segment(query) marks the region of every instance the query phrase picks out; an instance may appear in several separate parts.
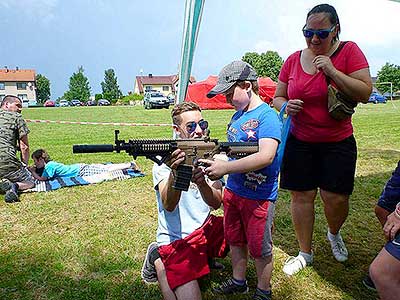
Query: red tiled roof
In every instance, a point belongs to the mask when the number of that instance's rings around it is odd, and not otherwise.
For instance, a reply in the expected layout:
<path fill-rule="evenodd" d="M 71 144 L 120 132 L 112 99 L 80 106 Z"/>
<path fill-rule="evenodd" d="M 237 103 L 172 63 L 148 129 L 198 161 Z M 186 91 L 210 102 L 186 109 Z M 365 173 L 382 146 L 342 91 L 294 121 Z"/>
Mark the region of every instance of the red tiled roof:
<path fill-rule="evenodd" d="M 3 82 L 16 82 L 23 81 L 21 82 L 28 81 L 35 81 L 35 70 L 27 70 L 29 69 L 21 70 L 1 69 L 0 70 L 0 81 Z"/>

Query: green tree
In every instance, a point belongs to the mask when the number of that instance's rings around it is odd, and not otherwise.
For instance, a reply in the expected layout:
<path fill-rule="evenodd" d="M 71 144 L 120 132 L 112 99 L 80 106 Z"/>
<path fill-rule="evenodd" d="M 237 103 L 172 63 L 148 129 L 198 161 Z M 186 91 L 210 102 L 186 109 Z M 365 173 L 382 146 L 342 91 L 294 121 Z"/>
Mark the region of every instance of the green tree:
<path fill-rule="evenodd" d="M 38 103 L 42 103 L 42 104 L 47 100 L 49 100 L 51 95 L 50 88 L 50 83 L 49 79 L 44 76 L 45 75 L 37 74 L 36 77 L 37 97 Z"/>
<path fill-rule="evenodd" d="M 119 99 L 122 97 L 122 93 L 119 88 L 118 81 L 117 83 L 117 78 L 113 69 L 107 69 L 109 70 L 105 70 L 105 72 L 104 81 L 101 83 L 102 91 L 104 98 L 111 100 Z"/>
<path fill-rule="evenodd" d="M 77 72 L 73 74 L 70 78 L 69 86 L 69 90 L 68 91 L 64 93 L 64 98 L 67 100 L 77 99 L 84 102 L 88 101 L 88 100 L 90 96 L 91 89 L 90 87 L 88 78 L 84 75 L 84 70 L 82 66 L 80 66 Z"/>
<path fill-rule="evenodd" d="M 95 101 L 99 101 L 98 100 L 103 98 L 103 95 L 101 94 L 95 94 Z"/>
<path fill-rule="evenodd" d="M 277 81 L 280 70 L 283 64 L 283 60 L 276 51 L 268 51 L 267 52 L 259 54 L 255 52 L 247 52 L 242 58 L 242 60 L 252 65 L 255 69 L 259 77 L 270 77 L 272 80 Z"/>
<path fill-rule="evenodd" d="M 392 82 L 393 86 L 393 92 L 400 90 L 400 66 L 392 64 L 387 63 L 379 70 L 377 75 L 378 75 L 377 83 L 376 87 L 383 93 L 388 92 L 390 92 L 390 85 L 388 84 L 380 84 L 378 83 L 387 82 Z"/>

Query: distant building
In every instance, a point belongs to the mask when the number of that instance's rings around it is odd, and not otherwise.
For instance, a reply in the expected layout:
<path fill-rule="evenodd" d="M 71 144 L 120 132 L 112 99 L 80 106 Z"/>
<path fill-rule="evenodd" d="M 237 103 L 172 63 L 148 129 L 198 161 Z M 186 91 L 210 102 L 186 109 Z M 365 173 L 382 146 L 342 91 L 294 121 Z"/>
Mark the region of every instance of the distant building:
<path fill-rule="evenodd" d="M 137 76 L 134 85 L 134 93 L 139 94 L 143 94 L 148 91 L 154 90 L 160 92 L 166 96 L 171 95 L 169 94 L 175 95 L 176 93 L 179 80 L 179 75 L 155 76 L 150 74 L 147 76 Z M 195 78 L 191 75 L 190 80 L 191 84 L 192 83 L 196 82 Z"/>
<path fill-rule="evenodd" d="M 17 68 L 14 70 L 6 68 L 4 69 L 0 69 L 0 97 L 1 101 L 6 95 L 11 95 L 18 96 L 23 102 L 23 106 L 25 107 L 37 105 L 36 88 L 35 90 L 36 84 L 35 79 L 36 77 L 35 70 L 26 70 L 28 69 L 21 70 Z"/>

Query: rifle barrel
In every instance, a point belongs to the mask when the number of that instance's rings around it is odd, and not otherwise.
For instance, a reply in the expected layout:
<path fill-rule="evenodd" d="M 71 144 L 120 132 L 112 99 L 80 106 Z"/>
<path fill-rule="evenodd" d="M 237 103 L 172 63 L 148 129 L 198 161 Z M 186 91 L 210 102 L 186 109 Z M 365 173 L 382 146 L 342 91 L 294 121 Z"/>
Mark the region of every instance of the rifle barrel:
<path fill-rule="evenodd" d="M 114 145 L 110 144 L 98 144 L 96 145 L 73 145 L 73 153 L 90 153 L 109 152 L 113 152 L 114 150 Z"/>

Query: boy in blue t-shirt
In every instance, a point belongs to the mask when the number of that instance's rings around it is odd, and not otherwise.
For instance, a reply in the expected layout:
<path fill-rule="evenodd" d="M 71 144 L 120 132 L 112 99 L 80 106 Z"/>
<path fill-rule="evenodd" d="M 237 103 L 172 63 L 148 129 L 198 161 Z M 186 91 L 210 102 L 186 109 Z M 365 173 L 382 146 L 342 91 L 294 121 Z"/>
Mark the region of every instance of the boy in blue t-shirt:
<path fill-rule="evenodd" d="M 218 94 L 226 95 L 227 102 L 233 105 L 236 111 L 228 125 L 227 132 L 228 140 L 232 142 L 251 142 L 258 141 L 259 152 L 240 159 L 232 159 L 228 161 L 216 160 L 198 160 L 206 166 L 205 171 L 208 176 L 213 179 L 229 174 L 223 200 L 224 208 L 224 231 L 225 237 L 230 246 L 232 257 L 233 277 L 222 284 L 214 291 L 221 294 L 247 293 L 246 271 L 248 256 L 248 250 L 254 258 L 256 267 L 258 283 L 254 296 L 257 299 L 271 299 L 271 290 L 270 281 L 273 267 L 272 254 L 272 241 L 271 230 L 274 214 L 274 203 L 277 198 L 279 165 L 276 153 L 281 138 L 281 126 L 276 112 L 260 99 L 258 92 L 257 74 L 250 65 L 242 61 L 234 61 L 223 68 L 219 75 L 217 85 L 206 95 L 210 98 Z"/>

